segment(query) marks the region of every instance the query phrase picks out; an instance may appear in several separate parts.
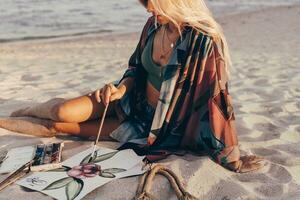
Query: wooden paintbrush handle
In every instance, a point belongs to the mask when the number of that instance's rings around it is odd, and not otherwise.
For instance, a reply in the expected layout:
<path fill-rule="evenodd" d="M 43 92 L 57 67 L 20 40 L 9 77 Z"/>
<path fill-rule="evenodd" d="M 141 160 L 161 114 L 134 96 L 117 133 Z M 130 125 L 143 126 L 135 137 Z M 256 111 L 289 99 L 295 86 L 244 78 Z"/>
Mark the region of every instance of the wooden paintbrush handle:
<path fill-rule="evenodd" d="M 32 165 L 33 161 L 33 160 L 25 164 L 15 171 L 5 179 L 5 180 L 0 183 L 0 191 L 16 181 L 22 177 L 30 171 L 30 166 Z M 26 169 L 27 168 L 29 169 Z"/>
<path fill-rule="evenodd" d="M 109 104 L 109 102 L 105 107 L 101 120 L 100 125 L 98 132 L 97 137 L 94 143 L 93 150 L 91 155 L 90 160 L 93 158 L 96 148 L 96 146 L 100 137 L 101 132 L 104 120 L 106 116 L 107 111 Z"/>

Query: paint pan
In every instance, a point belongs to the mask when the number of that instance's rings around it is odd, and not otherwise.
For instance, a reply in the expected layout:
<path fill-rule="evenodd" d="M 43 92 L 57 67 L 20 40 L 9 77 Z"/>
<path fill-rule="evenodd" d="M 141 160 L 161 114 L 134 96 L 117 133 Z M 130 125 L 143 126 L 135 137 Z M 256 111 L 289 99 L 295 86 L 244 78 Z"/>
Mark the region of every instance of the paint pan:
<path fill-rule="evenodd" d="M 43 161 L 43 164 L 47 164 L 51 163 L 52 158 L 52 154 L 53 144 L 47 144 L 45 148 L 45 153 Z"/>
<path fill-rule="evenodd" d="M 53 143 L 52 152 L 51 159 L 51 163 L 57 163 L 61 162 L 61 157 L 63 144 L 61 143 Z"/>
<path fill-rule="evenodd" d="M 35 153 L 33 166 L 38 165 L 44 164 L 43 163 L 45 151 L 45 145 L 43 144 L 38 144 L 36 147 L 36 151 Z"/>

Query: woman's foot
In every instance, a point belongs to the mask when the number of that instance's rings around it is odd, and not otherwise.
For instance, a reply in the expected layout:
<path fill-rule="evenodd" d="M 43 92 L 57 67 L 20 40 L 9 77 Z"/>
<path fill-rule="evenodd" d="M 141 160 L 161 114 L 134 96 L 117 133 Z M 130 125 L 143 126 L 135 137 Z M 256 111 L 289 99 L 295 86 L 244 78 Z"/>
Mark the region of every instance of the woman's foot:
<path fill-rule="evenodd" d="M 54 121 L 59 121 L 57 114 L 60 105 L 62 105 L 66 100 L 63 98 L 54 98 L 42 103 L 38 103 L 29 107 L 19 109 L 11 113 L 10 117 L 26 117 L 24 116 L 31 117 L 47 119 L 50 119 Z"/>
<path fill-rule="evenodd" d="M 246 155 L 248 156 L 244 156 L 240 157 L 240 160 L 234 162 L 228 163 L 225 167 L 230 170 L 234 171 L 238 173 L 244 173 L 257 170 L 263 167 L 263 164 L 260 162 L 264 160 L 262 157 L 254 155 Z"/>
<path fill-rule="evenodd" d="M 19 109 L 15 111 L 10 114 L 10 117 L 15 117 L 28 116 L 28 111 L 30 108 L 31 107 L 27 107 L 25 108 Z"/>
<path fill-rule="evenodd" d="M 0 128 L 3 128 L 11 131 L 30 135 L 42 137 L 52 137 L 56 136 L 57 132 L 52 126 L 53 122 L 53 121 L 49 120 L 36 118 L 32 117 L 12 117 L 8 118 L 0 118 Z"/>

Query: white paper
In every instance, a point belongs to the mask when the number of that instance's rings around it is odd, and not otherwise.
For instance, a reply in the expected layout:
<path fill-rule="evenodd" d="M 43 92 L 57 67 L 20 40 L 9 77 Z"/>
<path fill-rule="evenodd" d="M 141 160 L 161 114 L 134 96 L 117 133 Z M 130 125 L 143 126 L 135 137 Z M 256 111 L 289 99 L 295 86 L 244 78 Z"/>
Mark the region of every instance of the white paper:
<path fill-rule="evenodd" d="M 63 162 L 62 165 L 74 169 L 67 169 L 67 171 L 55 172 L 56 171 L 41 172 L 37 172 L 17 182 L 20 185 L 31 189 L 36 190 L 60 200 L 65 200 L 72 199 L 79 200 L 95 189 L 115 179 L 120 178 L 142 174 L 145 172 L 142 168 L 143 164 L 142 160 L 145 157 L 136 155 L 134 151 L 130 149 L 119 151 L 101 147 L 97 149 L 97 158 L 103 158 L 103 155 L 108 155 L 109 152 L 115 155 L 99 162 L 93 164 L 101 167 L 100 174 L 94 175 L 97 173 L 90 173 L 95 177 L 83 177 L 88 175 L 90 176 L 89 172 L 82 169 L 78 171 L 77 169 L 85 158 L 89 156 L 92 151 L 92 148 L 78 154 Z M 80 178 L 70 176 L 70 172 L 74 173 L 81 172 Z M 116 177 L 107 177 L 108 175 L 112 175 Z M 119 172 L 114 171 L 119 169 Z"/>
<path fill-rule="evenodd" d="M 22 147 L 14 148 L 8 151 L 6 158 L 1 165 L 0 170 L 0 174 L 5 173 L 9 173 L 16 170 L 28 162 L 33 159 L 35 151 L 35 147 L 33 146 L 24 146 L 26 147 Z"/>

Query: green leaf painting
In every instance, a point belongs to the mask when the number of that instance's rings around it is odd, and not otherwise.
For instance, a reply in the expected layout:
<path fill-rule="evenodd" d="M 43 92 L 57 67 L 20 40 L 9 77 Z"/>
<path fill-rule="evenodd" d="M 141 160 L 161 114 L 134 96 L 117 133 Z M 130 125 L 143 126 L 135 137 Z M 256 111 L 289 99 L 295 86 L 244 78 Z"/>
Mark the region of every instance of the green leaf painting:
<path fill-rule="evenodd" d="M 72 200 L 76 198 L 80 193 L 84 185 L 84 182 L 80 179 L 75 179 L 69 183 L 68 183 L 65 189 L 66 194 L 67 198 L 67 200 Z"/>
<path fill-rule="evenodd" d="M 102 173 L 107 173 L 105 172 L 116 174 L 114 173 L 118 173 L 126 171 L 126 169 L 118 168 L 110 168 L 102 170 Z"/>
<path fill-rule="evenodd" d="M 97 156 L 99 155 L 96 154 L 94 155 L 90 163 L 97 163 L 108 159 L 112 157 L 117 153 L 119 152 L 117 151 L 113 151 L 115 152 L 112 152 Z M 85 164 L 89 163 L 89 161 L 91 154 L 88 154 L 81 162 L 80 164 Z"/>
<path fill-rule="evenodd" d="M 116 178 L 116 173 L 120 173 L 126 171 L 126 169 L 118 168 L 109 168 L 102 170 L 100 165 L 94 163 L 96 163 L 112 158 L 119 151 L 115 151 L 101 155 L 97 155 L 97 152 L 90 163 L 89 160 L 91 154 L 87 155 L 81 162 L 79 166 L 75 166 L 71 168 L 67 166 L 63 166 L 57 169 L 50 170 L 47 172 L 66 172 L 69 177 L 65 177 L 50 184 L 42 190 L 52 190 L 62 188 L 64 187 L 67 200 L 73 200 L 79 195 L 82 190 L 85 182 L 81 179 L 96 177 L 96 176 L 106 178 Z"/>
<path fill-rule="evenodd" d="M 117 177 L 113 174 L 108 172 L 103 172 L 98 175 L 105 178 L 113 178 Z"/>
<path fill-rule="evenodd" d="M 78 179 L 70 177 L 66 177 L 66 178 L 61 179 L 54 182 L 49 185 L 44 189 L 42 190 L 52 190 L 61 188 L 65 187 L 65 190 L 66 196 L 68 200 L 72 200 L 76 198 L 80 193 L 84 185 L 84 182 L 80 179 Z"/>
<path fill-rule="evenodd" d="M 55 169 L 48 170 L 47 172 L 66 172 L 70 170 L 71 168 L 66 166 L 62 166 L 62 167 Z"/>
<path fill-rule="evenodd" d="M 89 162 L 91 155 L 92 154 L 88 154 L 80 163 L 81 164 L 94 163 L 93 161 L 94 161 L 97 156 L 97 155 L 96 151 L 92 158 L 91 162 Z"/>
<path fill-rule="evenodd" d="M 67 186 L 66 185 L 74 180 L 75 179 L 71 177 L 68 177 L 61 179 L 54 182 L 49 185 L 45 188 L 42 190 L 50 190 L 57 189 L 63 187 Z"/>

